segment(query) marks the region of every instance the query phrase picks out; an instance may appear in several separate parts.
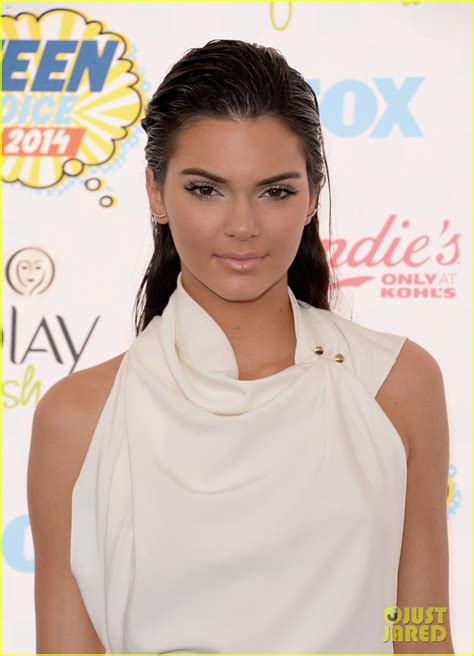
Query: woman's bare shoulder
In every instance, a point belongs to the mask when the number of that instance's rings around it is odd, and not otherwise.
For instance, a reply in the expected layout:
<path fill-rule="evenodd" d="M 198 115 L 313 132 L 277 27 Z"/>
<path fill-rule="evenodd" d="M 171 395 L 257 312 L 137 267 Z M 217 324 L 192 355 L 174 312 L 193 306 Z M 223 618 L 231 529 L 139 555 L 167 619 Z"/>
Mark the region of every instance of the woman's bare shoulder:
<path fill-rule="evenodd" d="M 89 367 L 77 371 L 67 375 L 60 379 L 49 388 L 40 400 L 39 404 L 51 406 L 60 405 L 54 409 L 59 410 L 62 401 L 87 400 L 94 403 L 94 399 L 99 406 L 102 400 L 107 396 L 111 388 L 121 362 L 127 351 L 117 355 L 117 356 Z"/>
<path fill-rule="evenodd" d="M 69 385 L 72 386 L 82 386 L 97 392 L 108 393 L 109 384 L 111 386 L 123 358 L 127 352 L 126 351 L 112 358 L 94 365 L 75 372 L 59 380 L 56 384 L 61 385 L 65 388 Z"/>
<path fill-rule="evenodd" d="M 33 420 L 34 425 L 40 423 L 45 429 L 45 435 L 49 432 L 62 435 L 70 453 L 77 453 L 79 461 L 85 453 L 97 422 L 111 389 L 120 364 L 127 351 L 103 362 L 70 374 L 60 379 L 49 388 L 41 398 L 36 407 Z M 72 462 L 73 469 L 80 467 L 80 462 Z"/>
<path fill-rule="evenodd" d="M 442 373 L 439 364 L 432 354 L 419 344 L 408 338 L 404 343 L 395 363 L 377 394 L 376 399 L 397 429 L 403 442 L 408 458 L 409 452 L 415 448 L 420 425 L 424 425 L 427 415 L 436 416 L 443 412 L 445 401 Z"/>

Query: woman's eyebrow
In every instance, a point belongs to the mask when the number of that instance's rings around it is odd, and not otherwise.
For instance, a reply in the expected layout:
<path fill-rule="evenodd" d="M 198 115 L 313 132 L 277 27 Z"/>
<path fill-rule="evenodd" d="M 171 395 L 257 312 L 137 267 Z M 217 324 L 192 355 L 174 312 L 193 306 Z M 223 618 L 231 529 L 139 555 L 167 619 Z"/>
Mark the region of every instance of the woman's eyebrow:
<path fill-rule="evenodd" d="M 197 168 L 186 168 L 180 171 L 181 174 L 193 174 L 202 176 L 219 183 L 228 184 L 227 180 L 203 169 Z M 285 179 L 302 178 L 301 174 L 296 171 L 288 171 L 257 182 L 257 186 L 261 186 Z"/>

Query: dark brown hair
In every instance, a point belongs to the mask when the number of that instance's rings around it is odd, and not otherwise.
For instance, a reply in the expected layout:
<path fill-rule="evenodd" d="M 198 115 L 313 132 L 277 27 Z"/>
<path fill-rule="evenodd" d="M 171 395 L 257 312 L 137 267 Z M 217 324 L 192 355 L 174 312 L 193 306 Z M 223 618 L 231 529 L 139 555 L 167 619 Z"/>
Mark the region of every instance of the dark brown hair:
<path fill-rule="evenodd" d="M 283 55 L 276 49 L 238 40 L 224 39 L 213 39 L 204 46 L 187 50 L 182 58 L 169 70 L 148 104 L 141 124 L 148 137 L 145 152 L 147 162 L 152 169 L 157 185 L 163 185 L 166 175 L 168 162 L 173 152 L 179 133 L 196 121 L 204 117 L 255 119 L 263 117 L 276 118 L 300 137 L 304 148 L 309 186 L 318 190 L 317 202 L 319 206 L 319 194 L 327 179 L 330 188 L 318 103 L 315 93 L 299 72 L 289 66 Z M 154 252 L 135 300 L 134 314 L 136 334 L 145 328 L 155 315 L 161 315 L 176 287 L 176 282 L 180 269 L 180 262 L 168 224 L 153 223 Z M 305 228 L 297 253 L 288 271 L 288 284 L 297 298 L 318 308 L 331 309 L 333 286 L 331 278 L 334 272 L 330 267 L 318 231 L 318 212 Z"/>

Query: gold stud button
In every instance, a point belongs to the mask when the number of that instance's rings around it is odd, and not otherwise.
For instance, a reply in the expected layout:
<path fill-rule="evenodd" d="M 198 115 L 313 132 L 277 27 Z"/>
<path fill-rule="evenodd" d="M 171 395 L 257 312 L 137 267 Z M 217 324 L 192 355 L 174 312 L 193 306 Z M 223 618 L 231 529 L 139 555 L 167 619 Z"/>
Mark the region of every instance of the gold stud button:
<path fill-rule="evenodd" d="M 314 352 L 319 355 L 323 354 L 324 350 L 323 347 L 318 345 L 318 346 L 313 347 Z"/>
<path fill-rule="evenodd" d="M 343 362 L 344 360 L 344 355 L 343 355 L 339 353 L 334 356 L 336 361 L 339 362 Z"/>

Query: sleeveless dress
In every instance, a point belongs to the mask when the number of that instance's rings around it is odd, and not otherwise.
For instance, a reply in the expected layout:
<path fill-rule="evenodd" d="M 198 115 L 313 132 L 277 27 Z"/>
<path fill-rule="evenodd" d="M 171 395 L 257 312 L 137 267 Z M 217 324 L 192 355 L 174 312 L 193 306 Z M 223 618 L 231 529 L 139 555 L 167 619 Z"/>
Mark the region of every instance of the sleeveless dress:
<path fill-rule="evenodd" d="M 384 642 L 385 608 L 397 604 L 397 577 L 403 529 L 407 473 L 405 449 L 397 430 L 374 398 L 407 337 L 371 329 L 329 311 L 316 308 L 296 299 L 288 285 L 297 341 L 294 366 L 258 380 L 238 380 L 238 365 L 231 345 L 221 327 L 183 288 L 181 275 L 165 309 L 132 342 L 119 367 L 73 489 L 70 563 L 86 609 L 107 653 L 393 653 L 392 641 Z"/>

